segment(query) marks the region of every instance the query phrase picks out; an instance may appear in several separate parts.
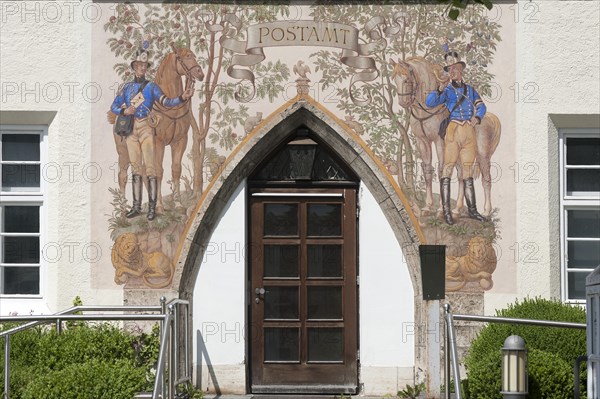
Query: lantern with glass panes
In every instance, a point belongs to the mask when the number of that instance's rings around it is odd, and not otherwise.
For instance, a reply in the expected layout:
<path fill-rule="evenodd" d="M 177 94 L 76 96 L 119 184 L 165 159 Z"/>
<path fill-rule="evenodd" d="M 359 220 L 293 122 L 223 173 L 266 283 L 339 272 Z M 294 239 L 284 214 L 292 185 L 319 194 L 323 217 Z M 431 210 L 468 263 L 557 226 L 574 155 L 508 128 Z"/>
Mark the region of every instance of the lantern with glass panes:
<path fill-rule="evenodd" d="M 502 353 L 502 389 L 500 393 L 504 395 L 504 399 L 518 399 L 525 398 L 528 394 L 527 350 L 524 339 L 516 335 L 512 335 L 505 340 L 504 345 L 501 349 Z"/>

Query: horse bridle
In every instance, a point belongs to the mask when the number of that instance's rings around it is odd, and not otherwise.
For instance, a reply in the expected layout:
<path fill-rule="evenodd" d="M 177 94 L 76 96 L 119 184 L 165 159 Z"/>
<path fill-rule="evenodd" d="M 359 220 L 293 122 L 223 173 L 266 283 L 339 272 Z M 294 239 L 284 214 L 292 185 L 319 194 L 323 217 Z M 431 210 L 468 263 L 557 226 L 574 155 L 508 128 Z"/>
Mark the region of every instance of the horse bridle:
<path fill-rule="evenodd" d="M 411 80 L 416 83 L 410 83 L 411 88 L 412 87 L 416 87 L 414 89 L 408 92 L 403 92 L 397 94 L 400 96 L 410 96 L 410 101 L 408 107 L 412 106 L 416 98 L 415 94 L 417 93 L 419 84 L 414 73 L 414 71 L 412 67 L 408 64 L 407 65 L 407 70 L 409 71 Z"/>
<path fill-rule="evenodd" d="M 410 79 L 415 83 L 411 83 L 413 90 L 406 92 L 398 92 L 398 96 L 410 96 L 410 101 L 408 107 L 411 111 L 411 115 L 416 119 L 422 122 L 430 118 L 443 112 L 443 106 L 434 112 L 432 112 L 418 100 L 416 94 L 418 93 L 420 84 L 418 79 L 416 77 L 414 70 L 410 64 L 406 63 L 407 69 L 410 75 Z M 413 108 L 415 104 L 424 112 L 429 115 L 423 118 L 419 118 L 415 113 Z"/>
<path fill-rule="evenodd" d="M 192 68 L 195 66 L 188 65 L 188 63 L 181 57 L 179 53 L 179 49 L 176 48 L 172 42 L 171 46 L 174 52 L 176 59 L 177 63 L 181 66 L 184 71 L 186 78 L 186 83 L 184 91 L 188 89 L 193 86 L 195 82 L 195 78 L 192 74 Z M 188 99 L 186 102 L 190 100 Z"/>

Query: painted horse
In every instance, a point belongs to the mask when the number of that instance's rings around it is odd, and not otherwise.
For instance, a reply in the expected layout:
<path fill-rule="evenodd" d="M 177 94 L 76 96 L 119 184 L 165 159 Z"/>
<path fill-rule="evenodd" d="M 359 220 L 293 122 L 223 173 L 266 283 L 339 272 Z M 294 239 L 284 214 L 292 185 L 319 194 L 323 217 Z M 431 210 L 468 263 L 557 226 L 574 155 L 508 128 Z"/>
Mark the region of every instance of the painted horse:
<path fill-rule="evenodd" d="M 161 185 L 164 172 L 163 161 L 166 146 L 170 146 L 172 162 L 171 168 L 172 178 L 172 188 L 176 198 L 180 191 L 180 180 L 182 169 L 182 159 L 187 146 L 188 132 L 191 125 L 194 134 L 198 134 L 198 126 L 191 110 L 191 99 L 178 106 L 167 108 L 163 107 L 158 103 L 154 104 L 153 111 L 149 117 L 155 132 L 155 168 L 157 172 L 158 191 L 157 200 L 157 210 L 163 211 Z M 172 45 L 173 52 L 168 53 L 158 67 L 154 81 L 161 89 L 166 96 L 171 98 L 180 96 L 186 89 L 193 86 L 195 81 L 204 79 L 204 74 L 193 53 L 189 49 L 183 48 L 178 49 Z M 125 192 L 127 177 L 127 168 L 129 164 L 129 158 L 124 140 L 113 132 L 118 156 L 119 170 L 118 174 L 119 186 L 122 192 Z M 185 89 L 182 82 L 182 76 L 186 77 Z"/>
<path fill-rule="evenodd" d="M 426 185 L 426 204 L 422 211 L 430 212 L 433 204 L 432 183 L 433 170 L 432 161 L 432 145 L 435 145 L 438 163 L 438 174 L 442 169 L 444 162 L 444 141 L 439 135 L 439 125 L 450 115 L 444 104 L 434 108 L 430 108 L 425 105 L 425 100 L 428 93 L 438 88 L 439 84 L 449 82 L 449 78 L 444 72 L 442 67 L 431 63 L 422 57 L 411 57 L 404 61 L 399 60 L 394 66 L 392 77 L 397 88 L 399 105 L 410 111 L 410 117 L 409 124 L 414 136 L 421 159 Z M 483 214 L 487 216 L 492 213 L 490 160 L 498 145 L 501 134 L 501 126 L 498 117 L 488 111 L 479 125 L 475 126 L 477 141 L 476 163 L 472 177 L 477 178 L 481 172 L 485 199 Z M 464 198 L 463 185 L 459 184 L 456 206 L 452 213 L 458 214 L 464 205 Z M 460 182 L 462 179 L 462 172 L 457 162 L 457 175 Z"/>

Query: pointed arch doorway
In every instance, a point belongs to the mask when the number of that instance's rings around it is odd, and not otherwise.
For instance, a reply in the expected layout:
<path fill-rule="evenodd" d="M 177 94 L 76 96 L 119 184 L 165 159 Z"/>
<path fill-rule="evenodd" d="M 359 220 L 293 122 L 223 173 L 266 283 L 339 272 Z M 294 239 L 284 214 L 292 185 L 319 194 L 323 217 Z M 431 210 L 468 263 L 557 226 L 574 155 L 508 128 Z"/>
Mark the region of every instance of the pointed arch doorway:
<path fill-rule="evenodd" d="M 252 393 L 356 393 L 358 385 L 357 191 L 360 179 L 339 158 L 306 127 L 300 127 L 291 132 L 290 139 L 274 151 L 248 178 L 249 229 L 248 233 L 250 253 L 249 270 L 249 318 L 251 322 L 249 346 L 250 388 Z"/>

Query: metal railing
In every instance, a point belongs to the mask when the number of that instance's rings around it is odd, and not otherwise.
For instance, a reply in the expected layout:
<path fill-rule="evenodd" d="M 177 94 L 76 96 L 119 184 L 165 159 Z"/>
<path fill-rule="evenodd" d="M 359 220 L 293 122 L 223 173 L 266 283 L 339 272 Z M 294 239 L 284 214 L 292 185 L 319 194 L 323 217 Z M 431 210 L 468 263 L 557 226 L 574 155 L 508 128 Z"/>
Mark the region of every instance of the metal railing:
<path fill-rule="evenodd" d="M 0 338 L 4 338 L 4 382 L 3 399 L 10 399 L 10 343 L 12 335 L 43 324 L 56 323 L 56 330 L 60 334 L 62 330 L 62 323 L 66 321 L 160 321 L 160 345 L 157 369 L 152 397 L 154 399 L 172 399 L 175 394 L 176 386 L 182 383 L 191 382 L 191 364 L 189 354 L 190 343 L 189 328 L 189 301 L 175 299 L 166 304 L 166 299 L 162 296 L 159 306 L 76 306 L 51 315 L 13 316 L 0 316 L 0 323 L 13 322 L 27 322 L 0 333 Z M 183 350 L 178 347 L 178 340 L 181 334 L 179 323 L 181 308 L 183 308 L 184 329 L 183 334 Z M 112 314 L 72 314 L 78 312 L 144 312 L 135 314 L 128 313 Z M 184 352 L 184 374 L 181 376 L 180 363 L 180 351 Z M 168 380 L 166 374 L 167 369 L 169 374 Z"/>
<path fill-rule="evenodd" d="M 445 304 L 444 308 L 446 324 L 446 335 L 444 353 L 445 351 L 445 395 L 446 399 L 450 399 L 450 363 L 452 363 L 452 367 L 455 389 L 456 399 L 463 399 L 462 392 L 460 375 L 454 326 L 454 320 L 465 321 L 491 323 L 500 323 L 521 324 L 537 326 L 565 328 L 586 329 L 586 324 L 580 323 L 529 319 L 511 318 L 506 317 L 453 314 L 449 304 Z"/>

